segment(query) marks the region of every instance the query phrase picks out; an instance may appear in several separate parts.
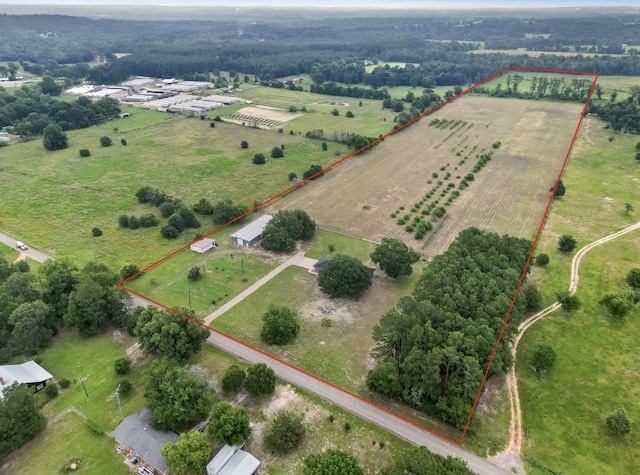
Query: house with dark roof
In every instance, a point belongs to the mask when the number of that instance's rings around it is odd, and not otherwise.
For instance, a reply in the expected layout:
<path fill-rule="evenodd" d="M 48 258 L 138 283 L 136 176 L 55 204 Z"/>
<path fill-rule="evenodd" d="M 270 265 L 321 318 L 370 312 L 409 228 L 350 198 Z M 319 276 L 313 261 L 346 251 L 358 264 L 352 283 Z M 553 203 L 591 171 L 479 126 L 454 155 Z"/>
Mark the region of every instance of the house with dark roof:
<path fill-rule="evenodd" d="M 161 454 L 161 447 L 168 443 L 175 443 L 179 437 L 175 432 L 169 432 L 159 431 L 151 427 L 151 410 L 147 408 L 143 408 L 142 410 L 125 418 L 110 435 L 119 443 L 135 454 L 138 459 L 143 460 L 154 469 L 163 474 L 167 472 L 167 466 L 165 458 Z"/>
<path fill-rule="evenodd" d="M 265 214 L 231 235 L 231 239 L 233 243 L 246 247 L 251 247 L 259 242 L 263 231 L 266 226 L 273 217 L 273 216 Z"/>
<path fill-rule="evenodd" d="M 2 398 L 5 389 L 15 383 L 20 384 L 24 384 L 35 389 L 35 393 L 41 390 L 46 386 L 47 381 L 51 380 L 53 376 L 34 361 L 32 360 L 21 364 L 13 365 L 4 365 L 0 366 L 0 398 Z"/>

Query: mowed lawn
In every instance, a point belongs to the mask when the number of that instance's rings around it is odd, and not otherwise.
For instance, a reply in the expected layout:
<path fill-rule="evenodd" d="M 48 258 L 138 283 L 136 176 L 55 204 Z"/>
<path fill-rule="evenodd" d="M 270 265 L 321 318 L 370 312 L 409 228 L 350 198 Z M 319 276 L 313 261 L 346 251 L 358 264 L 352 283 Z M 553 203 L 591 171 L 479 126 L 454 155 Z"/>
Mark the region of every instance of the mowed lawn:
<path fill-rule="evenodd" d="M 218 247 L 202 254 L 187 249 L 134 280 L 127 283 L 127 287 L 164 305 L 173 308 L 191 308 L 202 318 L 230 300 L 238 294 L 255 283 L 274 268 L 288 256 L 277 255 L 264 251 L 258 246 L 252 249 L 243 248 L 230 243 L 230 235 L 246 223 L 232 226 L 211 236 L 218 243 Z M 194 266 L 199 268 L 202 277 L 195 281 L 188 280 L 188 272 Z"/>
<path fill-rule="evenodd" d="M 74 413 L 68 413 L 59 420 L 49 423 L 43 432 L 32 442 L 26 445 L 12 456 L 12 460 L 5 468 L 7 474 L 16 475 L 41 475 L 58 473 L 71 459 L 79 461 L 77 470 L 71 472 L 81 474 L 97 474 L 126 475 L 132 473 L 125 464 L 122 456 L 116 453 L 116 443 L 106 435 L 98 435 L 94 433 L 80 416 Z"/>
<path fill-rule="evenodd" d="M 549 197 L 549 188 L 553 186 L 578 121 L 581 108 L 580 104 L 465 96 L 384 141 L 372 149 L 348 161 L 273 205 L 273 209 L 306 209 L 323 228 L 377 241 L 385 237 L 398 237 L 426 254 L 433 255 L 443 252 L 461 230 L 471 226 L 532 239 Z M 443 180 L 444 190 L 451 183 L 457 191 L 462 177 L 470 172 L 477 159 L 475 155 L 493 150 L 493 158 L 476 175 L 474 180 L 447 209 L 444 218 L 436 221 L 436 228 L 419 242 L 392 216 L 404 207 L 398 218 L 422 200 L 427 192 Z M 433 118 L 465 121 L 468 125 L 459 130 L 441 129 L 429 125 Z M 492 147 L 496 141 L 501 143 L 499 150 Z M 451 175 L 447 182 L 445 172 Z M 442 207 L 446 198 L 440 198 Z"/>
<path fill-rule="evenodd" d="M 319 141 L 220 122 L 212 129 L 208 121 L 133 109 L 123 109 L 132 112 L 132 118 L 111 121 L 100 126 L 69 132 L 70 148 L 55 152 L 45 152 L 39 139 L 5 147 L 0 157 L 0 186 L 4 190 L 0 197 L 0 228 L 37 248 L 49 251 L 57 257 L 67 257 L 77 264 L 98 259 L 117 268 L 129 260 L 141 266 L 148 264 L 195 237 L 196 233 L 208 231 L 214 227 L 212 222 L 202 218 L 202 229 L 188 232 L 175 241 L 162 240 L 158 228 L 131 230 L 118 228 L 117 217 L 122 214 L 158 213 L 157 208 L 136 203 L 135 192 L 143 186 L 156 187 L 183 200 L 189 206 L 204 196 L 212 202 L 228 197 L 248 206 L 266 199 L 289 186 L 288 173 L 293 172 L 300 176 L 312 164 L 326 165 L 336 160 L 333 150 L 322 151 Z M 285 144 L 285 158 L 270 159 L 271 148 Z M 254 165 L 250 160 L 258 151 L 268 157 L 265 165 Z M 114 141 L 112 147 L 100 148 L 99 137 L 109 135 Z M 105 233 L 99 238 L 92 238 L 91 230 L 95 225 Z M 80 158 L 77 151 L 86 147 L 92 152 L 89 158 Z M 239 147 L 242 140 L 249 141 L 249 148 L 244 150 Z M 120 139 L 126 139 L 127 146 L 120 145 Z"/>

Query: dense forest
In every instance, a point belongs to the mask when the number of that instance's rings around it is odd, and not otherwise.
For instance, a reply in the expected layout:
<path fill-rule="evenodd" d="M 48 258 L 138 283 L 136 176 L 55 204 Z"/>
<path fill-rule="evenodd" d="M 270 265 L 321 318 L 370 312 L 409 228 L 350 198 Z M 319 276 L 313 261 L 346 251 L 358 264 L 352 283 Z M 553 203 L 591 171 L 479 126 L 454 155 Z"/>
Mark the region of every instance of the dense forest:
<path fill-rule="evenodd" d="M 87 78 L 96 84 L 120 82 L 132 74 L 159 77 L 182 77 L 202 73 L 225 71 L 257 75 L 262 80 L 310 72 L 318 84 L 328 81 L 352 84 L 361 83 L 374 87 L 405 85 L 427 87 L 473 83 L 508 64 L 593 71 L 605 74 L 640 75 L 640 56 L 634 48 L 621 56 L 540 56 L 495 54 L 473 55 L 467 51 L 482 47 L 508 49 L 521 48 L 531 51 L 568 51 L 580 53 L 625 53 L 624 45 L 640 45 L 640 14 L 586 9 L 579 14 L 568 10 L 507 12 L 471 11 L 458 12 L 398 11 L 298 10 L 244 10 L 240 12 L 222 8 L 205 20 L 153 21 L 85 18 L 59 15 L 0 15 L 0 61 L 14 61 L 39 74 L 49 73 L 54 77 Z M 367 72 L 363 62 L 373 60 L 416 63 L 406 68 L 379 68 Z M 89 68 L 89 62 L 100 61 L 100 66 Z"/>
<path fill-rule="evenodd" d="M 464 425 L 487 365 L 531 246 L 529 241 L 470 228 L 460 233 L 445 253 L 435 258 L 425 269 L 414 289 L 412 296 L 401 299 L 396 308 L 385 314 L 374 328 L 373 337 L 376 343 L 374 355 L 378 360 L 378 366 L 368 374 L 367 386 L 376 392 L 402 401 L 459 428 Z M 514 308 L 502 341 L 491 368 L 491 374 L 503 374 L 512 364 L 509 345 L 514 334 L 517 322 L 526 311 L 527 300 L 522 293 Z"/>

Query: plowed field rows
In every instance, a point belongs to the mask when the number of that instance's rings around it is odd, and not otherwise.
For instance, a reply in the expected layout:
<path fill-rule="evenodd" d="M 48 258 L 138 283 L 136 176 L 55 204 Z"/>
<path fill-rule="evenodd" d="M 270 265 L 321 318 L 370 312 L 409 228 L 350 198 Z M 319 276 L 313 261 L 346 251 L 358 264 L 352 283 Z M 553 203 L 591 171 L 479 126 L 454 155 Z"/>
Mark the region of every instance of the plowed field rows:
<path fill-rule="evenodd" d="M 274 204 L 274 208 L 303 208 L 322 226 L 331 230 L 378 241 L 385 237 L 398 237 L 430 256 L 443 252 L 461 230 L 471 226 L 531 239 L 543 214 L 544 208 L 570 142 L 581 112 L 582 104 L 465 96 L 391 137 L 372 149 L 340 166 Z M 434 229 L 418 241 L 390 216 L 402 206 L 401 217 L 422 199 L 426 204 L 434 199 L 440 199 L 439 206 L 443 206 L 453 190 L 458 190 L 461 178 L 470 172 L 482 152 L 492 152 L 492 158 L 481 170 L 474 174 L 475 178 L 446 209 L 445 217 L 422 216 L 433 221 Z M 439 129 L 430 124 L 434 118 L 463 121 L 474 126 L 457 128 L 454 133 L 448 127 Z M 425 200 L 423 196 L 440 181 L 444 183 L 431 199 Z M 439 195 L 448 183 L 456 184 L 443 199 Z M 502 145 L 495 150 L 491 145 L 499 141 Z M 411 214 L 411 219 L 422 214 L 419 210 Z M 452 174 L 448 181 L 443 179 L 446 172 Z M 465 164 L 460 162 L 468 154 Z"/>

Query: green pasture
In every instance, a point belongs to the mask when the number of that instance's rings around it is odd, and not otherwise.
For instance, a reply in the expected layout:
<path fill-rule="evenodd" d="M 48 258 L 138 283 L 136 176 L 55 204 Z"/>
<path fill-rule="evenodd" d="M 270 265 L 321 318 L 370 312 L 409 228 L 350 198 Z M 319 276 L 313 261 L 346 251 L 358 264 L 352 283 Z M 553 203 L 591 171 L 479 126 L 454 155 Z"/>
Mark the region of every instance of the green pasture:
<path fill-rule="evenodd" d="M 219 247 L 202 254 L 187 249 L 127 284 L 128 287 L 169 307 L 192 308 L 200 317 L 204 317 L 256 282 L 279 264 L 279 260 L 275 257 L 262 256 L 245 252 L 243 248 L 230 244 L 229 235 L 241 226 L 237 225 L 213 236 L 218 243 Z M 203 278 L 192 283 L 188 278 L 188 272 L 194 266 L 200 267 Z"/>
<path fill-rule="evenodd" d="M 343 132 L 375 137 L 388 132 L 392 130 L 394 124 L 393 120 L 396 114 L 391 110 L 382 108 L 382 101 L 338 96 L 331 96 L 319 94 L 258 86 L 243 86 L 243 91 L 237 94 L 244 99 L 250 100 L 257 104 L 289 110 L 293 105 L 299 112 L 303 106 L 308 110 L 302 116 L 287 123 L 283 126 L 284 132 L 288 137 L 292 129 L 294 134 L 304 136 L 307 131 L 322 129 L 330 140 L 335 132 Z M 347 147 L 341 144 L 339 148 L 343 155 L 347 153 Z M 346 111 L 351 111 L 355 116 L 351 118 L 345 117 Z M 339 109 L 339 115 L 334 117 L 331 113 L 335 109 Z"/>
<path fill-rule="evenodd" d="M 330 150 L 322 151 L 320 142 L 298 136 L 222 123 L 211 129 L 208 121 L 134 109 L 124 108 L 134 114 L 130 118 L 111 121 L 96 127 L 69 132 L 70 148 L 55 152 L 44 151 L 40 139 L 5 147 L 0 157 L 0 182 L 3 192 L 0 196 L 0 228 L 33 246 L 81 264 L 90 260 L 99 260 L 118 268 L 128 260 L 143 267 L 214 227 L 206 217 L 201 218 L 202 228 L 186 233 L 173 242 L 162 239 L 158 228 L 130 230 L 118 228 L 117 218 L 120 214 L 137 215 L 152 212 L 159 216 L 157 208 L 136 203 L 135 192 L 143 186 L 156 187 L 181 199 L 189 206 L 204 196 L 213 203 L 227 197 L 248 206 L 266 199 L 289 186 L 288 173 L 295 172 L 299 177 L 312 164 L 326 165 L 339 158 Z M 285 158 L 270 159 L 271 148 L 285 144 Z M 254 165 L 250 160 L 258 151 L 268 157 L 265 165 Z M 105 149 L 99 145 L 99 137 L 109 135 L 115 143 Z M 91 230 L 95 225 L 105 233 L 99 238 L 92 238 Z M 80 158 L 78 152 L 82 147 L 91 150 L 91 157 Z M 240 149 L 241 140 L 249 141 L 249 149 Z M 348 152 L 346 145 L 340 147 L 342 155 Z M 127 147 L 120 144 L 121 138 L 127 139 Z"/>
<path fill-rule="evenodd" d="M 94 433 L 80 416 L 74 413 L 68 413 L 59 420 L 54 422 L 50 421 L 44 431 L 34 441 L 19 451 L 19 457 L 15 457 L 7 472 L 16 475 L 43 475 L 55 473 L 62 469 L 64 465 L 72 459 L 79 460 L 78 467 L 73 473 L 84 474 L 109 473 L 115 475 L 126 475 L 131 473 L 125 464 L 123 456 L 116 453 L 116 443 L 106 435 L 98 435 Z"/>
<path fill-rule="evenodd" d="M 578 249 L 595 240 L 624 228 L 640 220 L 640 187 L 637 180 L 640 167 L 634 158 L 636 153 L 635 145 L 640 141 L 639 136 L 613 132 L 602 121 L 590 116 L 582 126 L 583 133 L 579 136 L 563 177 L 563 182 L 567 189 L 565 196 L 555 200 L 536 252 L 550 255 L 550 263 L 544 268 L 534 267 L 531 280 L 539 286 L 546 306 L 555 301 L 555 293 L 568 289 L 570 273 L 570 265 L 573 254 L 566 255 L 557 251 L 557 241 L 561 234 L 572 234 L 578 242 Z M 629 214 L 625 214 L 625 205 L 628 201 L 637 210 Z M 612 259 L 618 258 L 612 254 Z"/>
<path fill-rule="evenodd" d="M 640 251 L 639 233 L 635 232 L 594 249 L 584 258 L 578 295 L 582 302 L 581 308 L 569 314 L 557 312 L 532 328 L 522 339 L 519 349 L 517 366 L 523 415 L 523 426 L 526 435 L 524 453 L 565 474 L 599 473 L 606 474 L 634 473 L 640 463 L 640 434 L 636 429 L 640 416 L 640 388 L 638 381 L 640 362 L 637 357 L 637 345 L 640 340 L 640 307 L 622 319 L 609 316 L 599 301 L 604 293 L 623 287 L 625 274 L 638 264 L 636 257 Z M 542 342 L 552 345 L 557 354 L 557 362 L 547 376 L 541 377 L 532 372 L 529 365 L 535 346 Z M 623 406 L 635 425 L 630 434 L 622 437 L 608 436 L 605 422 L 607 415 Z"/>
<path fill-rule="evenodd" d="M 635 354 L 640 336 L 639 309 L 621 320 L 610 318 L 598 302 L 604 293 L 621 287 L 628 269 L 638 266 L 637 256 L 640 249 L 638 233 L 634 232 L 590 251 L 582 262 L 578 294 L 583 307 L 568 315 L 558 311 L 529 330 L 520 343 L 517 362 L 525 438 L 524 453 L 539 462 L 567 474 L 592 473 L 633 473 L 640 462 L 638 458 L 640 439 L 635 430 L 626 437 L 612 438 L 606 433 L 605 420 L 608 414 L 624 405 L 635 424 L 640 420 L 637 377 L 640 367 Z M 625 213 L 625 202 L 640 210 L 639 165 L 634 159 L 639 136 L 612 132 L 597 118 L 587 117 L 563 178 L 567 191 L 565 196 L 555 201 L 537 250 L 548 254 L 552 260 L 545 268 L 534 267 L 531 279 L 542 291 L 545 306 L 556 300 L 555 294 L 568 288 L 572 254 L 564 255 L 556 250 L 560 234 L 571 234 L 578 240 L 578 248 L 639 221 L 639 211 Z M 541 342 L 552 344 L 558 356 L 556 364 L 548 376 L 541 378 L 530 371 L 529 362 L 536 345 Z M 623 79 L 602 77 L 607 83 L 602 87 L 620 87 L 632 85 L 638 78 Z M 530 464 L 532 475 L 547 473 Z"/>

